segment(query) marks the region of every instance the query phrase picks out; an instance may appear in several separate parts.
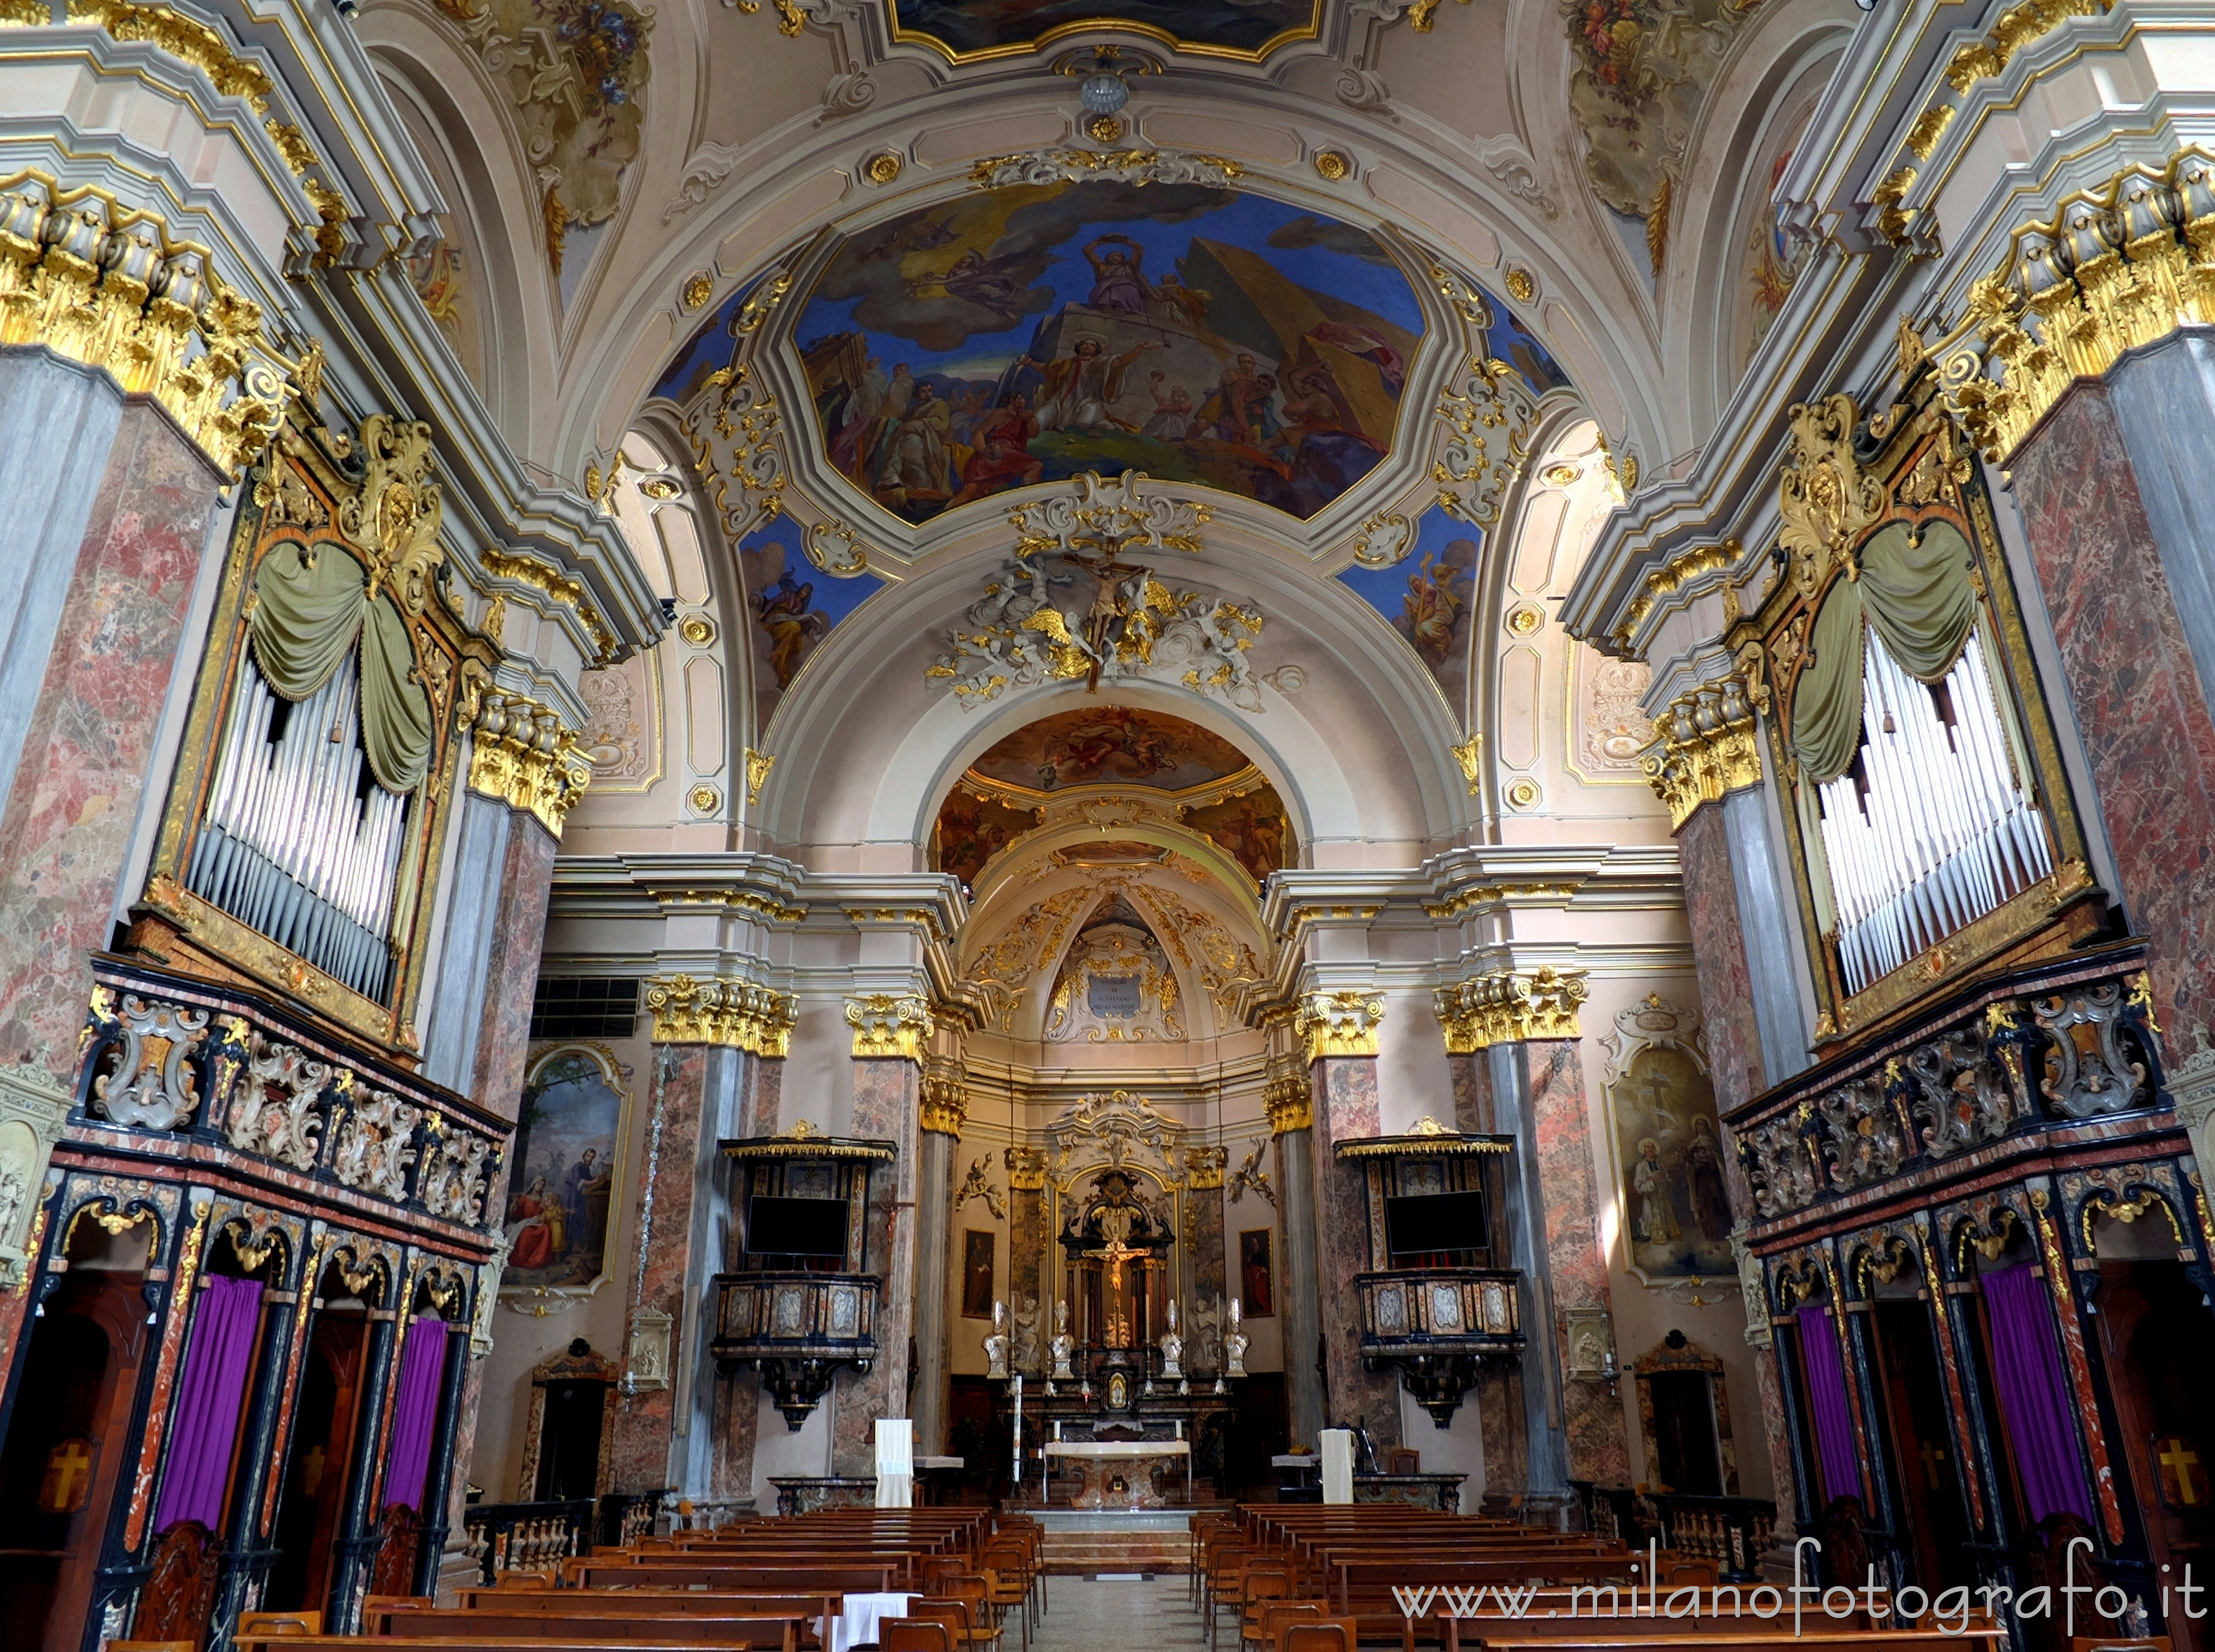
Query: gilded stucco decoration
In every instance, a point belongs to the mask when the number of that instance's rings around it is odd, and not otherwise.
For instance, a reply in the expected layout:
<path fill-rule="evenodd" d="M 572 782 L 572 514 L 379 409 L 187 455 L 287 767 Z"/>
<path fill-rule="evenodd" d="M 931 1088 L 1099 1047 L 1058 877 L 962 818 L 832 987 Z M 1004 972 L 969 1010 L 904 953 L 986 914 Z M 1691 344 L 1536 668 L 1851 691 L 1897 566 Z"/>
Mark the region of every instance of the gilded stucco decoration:
<path fill-rule="evenodd" d="M 481 57 L 487 71 L 507 89 L 527 159 L 542 191 L 538 205 L 547 254 L 555 276 L 561 275 L 568 234 L 611 220 L 621 205 L 620 177 L 638 154 L 644 119 L 641 97 L 648 79 L 647 39 L 654 15 L 622 0 L 438 0 Z"/>
<path fill-rule="evenodd" d="M 44 345 L 59 355 L 112 374 L 127 394 L 150 394 L 212 462 L 234 478 L 268 444 L 297 390 L 287 380 L 297 370 L 265 337 L 261 308 L 234 291 L 217 275 L 206 248 L 170 241 L 161 220 L 118 207 L 113 197 L 92 189 L 62 190 L 46 174 L 23 171 L 0 183 L 0 346 Z"/>
<path fill-rule="evenodd" d="M 1937 364 L 1942 393 L 1986 458 L 2003 463 L 2077 378 L 2101 376 L 2126 352 L 2187 327 L 2215 324 L 2215 159 L 2196 148 L 2175 156 L 2162 174 L 2135 167 L 2103 187 L 2067 199 L 2051 218 L 2026 223 L 2015 232 L 2006 264 L 1973 287 L 1962 323 L 1928 350 Z"/>
<path fill-rule="evenodd" d="M 1538 417 L 1538 395 L 1523 370 L 1492 353 L 1490 336 L 1496 321 L 1491 301 L 1482 290 L 1440 264 L 1429 271 L 1434 285 L 1460 318 L 1464 329 L 1467 361 L 1441 393 L 1435 416 L 1440 437 L 1431 470 L 1438 504 L 1446 513 L 1478 527 L 1497 524 L 1506 491 L 1522 473 L 1531 457 L 1530 441 Z"/>
<path fill-rule="evenodd" d="M 1216 593 L 1167 585 L 1149 567 L 1112 558 L 1103 560 L 1045 549 L 1018 555 L 990 581 L 925 673 L 927 680 L 948 682 L 965 711 L 997 699 L 1007 691 L 1061 680 L 1083 679 L 1092 685 L 1128 678 L 1167 679 L 1255 713 L 1265 712 L 1264 683 L 1282 692 L 1298 685 L 1288 667 L 1268 675 L 1255 671 L 1249 654 L 1266 623 L 1257 604 Z M 1081 607 L 1068 598 L 1087 594 L 1089 599 Z"/>
<path fill-rule="evenodd" d="M 1058 149 L 979 160 L 972 169 L 972 180 L 983 189 L 1089 181 L 1223 187 L 1243 175 L 1243 168 L 1234 161 L 1210 156 L 1142 150 L 1120 150 Z"/>
<path fill-rule="evenodd" d="M 723 529 L 734 542 L 782 513 L 789 474 L 783 452 L 784 426 L 781 406 L 764 386 L 751 361 L 739 360 L 709 375 L 702 395 L 684 413 L 681 428 L 693 452 L 695 467 L 715 505 Z"/>
<path fill-rule="evenodd" d="M 1235 1026 L 1237 998 L 1242 990 L 1262 984 L 1266 978 L 1261 961 L 1212 913 L 1189 906 L 1169 890 L 1144 883 L 1132 889 L 1132 898 L 1153 918 L 1161 942 L 1181 967 L 1192 968 L 1215 1006 L 1219 1030 Z"/>
<path fill-rule="evenodd" d="M 1309 1073 L 1297 1060 L 1289 1057 L 1272 1062 L 1265 1079 L 1263 1092 L 1264 1110 L 1273 1136 L 1312 1128 L 1312 1086 Z"/>
<path fill-rule="evenodd" d="M 1379 1028 L 1385 1012 L 1382 995 L 1366 990 L 1341 989 L 1310 993 L 1299 999 L 1294 1013 L 1294 1029 L 1310 1062 L 1328 1057 L 1376 1056 Z"/>
<path fill-rule="evenodd" d="M 1100 888 L 1089 883 L 1064 890 L 1028 907 L 970 964 L 966 977 L 982 990 L 985 998 L 987 1024 L 1010 1031 L 1023 994 L 1043 962 L 1058 956 L 1070 926 L 1098 902 Z"/>
<path fill-rule="evenodd" d="M 1496 1044 L 1541 1040 L 1573 1039 L 1580 1037 L 1580 1008 L 1590 991 L 1584 971 L 1543 966 L 1531 971 L 1510 970 L 1489 973 L 1434 992 L 1434 1010 L 1443 1027 L 1448 1055 L 1470 1055 Z"/>
<path fill-rule="evenodd" d="M 125 995 L 116 1020 L 123 1036 L 115 1067 L 92 1081 L 92 1111 L 125 1129 L 172 1132 L 188 1124 L 200 1102 L 198 1079 L 188 1061 L 207 1034 L 210 1018 L 206 1011 Z"/>
<path fill-rule="evenodd" d="M 524 695 L 497 688 L 485 688 L 478 696 L 468 783 L 469 789 L 505 801 L 512 808 L 530 812 L 558 840 L 567 816 L 592 781 L 593 764 L 575 732 L 563 726 L 557 712 Z"/>
<path fill-rule="evenodd" d="M 1672 829 L 1678 829 L 1703 803 L 1717 802 L 1732 792 L 1760 784 L 1762 771 L 1754 713 L 1742 677 L 1732 673 L 1715 683 L 1703 685 L 1675 700 L 1656 725 L 1657 743 L 1643 761 L 1649 784 L 1670 811 Z"/>
<path fill-rule="evenodd" d="M 1187 1172 L 1182 1127 L 1157 1111 L 1141 1095 L 1119 1089 L 1107 1095 L 1089 1094 L 1058 1116 L 1046 1129 L 1053 1156 L 1046 1166 L 1046 1179 L 1065 1196 L 1080 1178 L 1105 1168 L 1126 1172 L 1143 1170 L 1169 1189 L 1185 1185 Z"/>
<path fill-rule="evenodd" d="M 790 994 L 738 978 L 698 979 L 683 974 L 650 979 L 645 983 L 644 1001 L 652 1019 L 652 1041 L 658 1044 L 704 1043 L 745 1050 L 761 1056 L 783 1057 L 788 1052 L 791 1031 L 796 1019 L 796 1000 Z"/>
<path fill-rule="evenodd" d="M 1852 447 L 1859 412 L 1852 395 L 1841 393 L 1791 408 L 1789 446 L 1780 479 L 1780 540 L 1789 560 L 1792 579 L 1801 597 L 1813 598 L 1834 566 L 1863 533 L 1887 516 L 1890 502 L 1881 479 L 1864 470 Z"/>
<path fill-rule="evenodd" d="M 1065 956 L 1048 1003 L 1043 1031 L 1046 1043 L 1122 1043 L 1181 1042 L 1187 1036 L 1178 982 L 1157 938 L 1140 926 L 1110 921 L 1089 927 Z"/>
<path fill-rule="evenodd" d="M 847 998 L 844 1007 L 845 1018 L 853 1030 L 852 1053 L 856 1059 L 903 1059 L 922 1063 L 933 1023 L 928 1001 L 919 995 L 901 994 L 870 994 Z"/>
<path fill-rule="evenodd" d="M 1683 178 L 1688 149 L 1705 101 L 1753 5 L 1729 0 L 1694 0 L 1678 5 L 1658 0 L 1563 0 L 1574 64 L 1569 92 L 1570 108 L 1587 141 L 1583 163 L 1586 180 L 1601 204 L 1641 223 L 1652 269 L 1658 277 L 1665 263 L 1674 195 Z"/>

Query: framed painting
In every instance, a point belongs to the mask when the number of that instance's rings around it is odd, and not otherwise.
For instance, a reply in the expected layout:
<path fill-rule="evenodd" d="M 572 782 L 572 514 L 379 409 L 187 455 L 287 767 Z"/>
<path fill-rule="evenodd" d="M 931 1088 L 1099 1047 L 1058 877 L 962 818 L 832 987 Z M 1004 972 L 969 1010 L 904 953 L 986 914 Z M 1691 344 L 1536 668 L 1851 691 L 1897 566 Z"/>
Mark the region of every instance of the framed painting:
<path fill-rule="evenodd" d="M 1716 1110 L 1697 1014 L 1651 995 L 1618 1013 L 1616 1031 L 1601 1042 L 1609 1056 L 1603 1082 L 1616 1143 L 1626 1260 L 1631 1273 L 1649 1286 L 1694 1279 L 1733 1282 L 1738 1270 L 1729 1239 L 1735 1218 L 1728 1196 Z"/>
<path fill-rule="evenodd" d="M 1247 1319 L 1273 1316 L 1273 1229 L 1242 1230 L 1239 1236 L 1240 1283 L 1242 1312 Z"/>
<path fill-rule="evenodd" d="M 996 1234 L 987 1230 L 966 1230 L 962 1284 L 962 1315 L 966 1318 L 990 1319 L 993 1314 Z"/>
<path fill-rule="evenodd" d="M 602 1043 L 568 1043 L 542 1048 L 530 1062 L 516 1136 L 502 1227 L 510 1248 L 500 1293 L 513 1306 L 552 1297 L 590 1295 L 605 1279 L 617 1188 L 622 1186 L 631 1074 Z"/>

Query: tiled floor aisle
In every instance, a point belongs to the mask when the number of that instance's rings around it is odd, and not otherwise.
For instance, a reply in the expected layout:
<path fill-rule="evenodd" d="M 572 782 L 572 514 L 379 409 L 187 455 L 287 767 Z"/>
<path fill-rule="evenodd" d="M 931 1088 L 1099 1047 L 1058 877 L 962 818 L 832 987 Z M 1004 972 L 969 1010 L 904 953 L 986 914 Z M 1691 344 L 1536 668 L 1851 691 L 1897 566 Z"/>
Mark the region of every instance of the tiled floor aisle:
<path fill-rule="evenodd" d="M 1149 1582 L 1100 1582 L 1068 1576 L 1050 1580 L 1051 1607 L 1032 1640 L 1033 1652 L 1186 1652 L 1206 1647 L 1203 1618 L 1187 1602 L 1186 1580 L 1181 1576 L 1159 1577 Z M 1012 1618 L 1003 1645 L 1011 1652 L 1020 1646 Z"/>

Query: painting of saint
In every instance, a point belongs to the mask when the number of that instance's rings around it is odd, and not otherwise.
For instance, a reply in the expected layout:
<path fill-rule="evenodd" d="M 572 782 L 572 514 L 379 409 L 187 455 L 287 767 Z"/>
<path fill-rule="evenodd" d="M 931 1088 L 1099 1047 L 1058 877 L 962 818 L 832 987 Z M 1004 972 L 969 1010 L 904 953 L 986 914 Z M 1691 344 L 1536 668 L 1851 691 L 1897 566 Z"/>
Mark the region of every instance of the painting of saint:
<path fill-rule="evenodd" d="M 1272 1268 L 1273 1229 L 1242 1230 L 1239 1238 L 1241 1306 L 1243 1316 L 1248 1319 L 1273 1316 L 1273 1297 Z"/>
<path fill-rule="evenodd" d="M 795 330 L 825 453 L 833 467 L 886 511 L 913 523 L 1017 487 L 1127 469 L 1237 493 L 1307 519 L 1374 468 L 1393 445 L 1408 365 L 1423 338 L 1422 314 L 1406 275 L 1375 237 L 1352 226 L 1226 187 L 1087 181 L 1012 186 L 919 209 L 842 242 L 801 308 Z M 1057 7 L 1017 7 L 1030 16 Z"/>
<path fill-rule="evenodd" d="M 1649 1278 L 1728 1277 L 1736 1267 L 1729 1239 L 1734 1220 L 1725 1177 L 1723 1153 L 1709 1080 L 1692 1055 L 1681 1045 L 1657 1044 L 1640 1049 L 1609 1090 L 1623 1171 L 1623 1206 L 1629 1260 Z"/>
<path fill-rule="evenodd" d="M 1441 510 L 1433 509 L 1418 522 L 1413 547 L 1398 564 L 1383 570 L 1351 565 L 1340 578 L 1376 608 L 1416 652 L 1457 713 L 1465 708 L 1476 569 L 1482 541 L 1472 530 Z"/>
<path fill-rule="evenodd" d="M 978 759 L 971 768 L 981 779 L 1042 792 L 1095 784 L 1142 785 L 1164 791 L 1181 791 L 1230 777 L 1251 766 L 1244 755 L 1227 741 L 1181 718 L 1123 707 L 1106 706 L 1050 715 L 1002 739 Z"/>
<path fill-rule="evenodd" d="M 1315 37 L 1319 23 L 1321 0 L 1119 0 L 1112 7 L 1096 0 L 886 0 L 893 14 L 896 39 L 927 40 L 954 60 L 1032 49 L 1050 31 L 1084 26 L 1135 26 L 1157 37 L 1169 36 L 1179 45 L 1261 57 L 1275 44 Z"/>
<path fill-rule="evenodd" d="M 965 1230 L 965 1252 L 962 1281 L 962 1317 L 991 1319 L 992 1312 L 994 1283 L 996 1234 L 989 1230 Z"/>
<path fill-rule="evenodd" d="M 1035 815 L 956 787 L 941 807 L 933 841 L 934 861 L 937 870 L 950 873 L 967 887 L 993 855 L 1039 823 Z"/>
<path fill-rule="evenodd" d="M 571 1045 L 545 1052 L 534 1062 L 525 1093 L 512 1161 L 515 1167 L 502 1222 L 511 1248 L 502 1288 L 586 1287 L 604 1270 L 616 1168 L 626 1111 L 625 1074 L 597 1048 Z"/>
<path fill-rule="evenodd" d="M 800 529 L 782 517 L 740 540 L 739 558 L 754 629 L 753 654 L 757 727 L 765 727 L 783 693 L 829 633 L 880 588 L 881 581 L 865 572 L 842 578 L 813 565 L 800 548 Z M 913 466 L 896 473 L 923 481 L 933 475 L 929 421 L 923 423 L 909 444 L 895 450 L 893 462 Z"/>

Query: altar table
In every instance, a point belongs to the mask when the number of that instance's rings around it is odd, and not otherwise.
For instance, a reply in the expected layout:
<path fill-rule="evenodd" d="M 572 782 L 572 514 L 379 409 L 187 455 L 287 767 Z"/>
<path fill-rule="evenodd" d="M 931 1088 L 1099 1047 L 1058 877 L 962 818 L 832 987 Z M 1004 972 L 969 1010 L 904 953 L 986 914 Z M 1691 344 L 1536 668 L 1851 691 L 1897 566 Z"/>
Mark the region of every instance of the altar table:
<path fill-rule="evenodd" d="M 1141 1441 L 1046 1441 L 1044 1449 L 1049 1459 L 1061 1458 L 1080 1472 L 1080 1482 L 1071 1499 L 1071 1506 L 1079 1508 L 1158 1508 L 1166 1506 L 1166 1497 L 1160 1483 L 1163 1473 L 1181 1458 L 1188 1465 L 1192 1445 L 1186 1440 Z"/>

